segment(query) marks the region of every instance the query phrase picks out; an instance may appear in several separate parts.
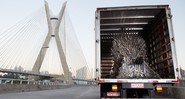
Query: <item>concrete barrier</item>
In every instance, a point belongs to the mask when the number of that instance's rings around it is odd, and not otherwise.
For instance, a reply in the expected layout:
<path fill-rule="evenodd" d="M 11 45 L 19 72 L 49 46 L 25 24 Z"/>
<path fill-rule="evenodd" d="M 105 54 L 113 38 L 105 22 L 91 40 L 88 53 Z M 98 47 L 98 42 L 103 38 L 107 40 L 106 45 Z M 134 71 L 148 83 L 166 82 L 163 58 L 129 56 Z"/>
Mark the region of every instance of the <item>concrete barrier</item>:
<path fill-rule="evenodd" d="M 70 86 L 68 85 L 22 85 L 16 84 L 18 85 L 14 84 L 15 85 L 11 84 L 3 84 L 5 85 L 1 84 L 0 87 L 0 93 L 13 92 L 17 92 L 32 91 L 47 90 L 57 89 L 66 88 Z"/>

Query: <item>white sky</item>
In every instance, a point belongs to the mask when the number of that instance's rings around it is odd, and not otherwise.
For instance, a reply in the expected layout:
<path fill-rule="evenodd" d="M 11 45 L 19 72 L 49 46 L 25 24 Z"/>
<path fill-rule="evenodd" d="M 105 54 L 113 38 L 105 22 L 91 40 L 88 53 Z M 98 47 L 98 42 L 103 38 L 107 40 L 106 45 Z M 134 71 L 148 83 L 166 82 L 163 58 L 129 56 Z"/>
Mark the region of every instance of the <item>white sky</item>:
<path fill-rule="evenodd" d="M 78 39 L 80 43 L 88 64 L 91 68 L 95 67 L 95 33 L 94 29 L 95 25 L 95 11 L 97 7 L 110 7 L 123 6 L 144 5 L 154 5 L 165 4 L 169 4 L 170 8 L 172 9 L 174 33 L 175 37 L 178 60 L 178 64 L 182 66 L 183 69 L 185 69 L 185 45 L 184 47 L 185 39 L 184 40 L 185 35 L 184 30 L 185 26 L 183 25 L 185 22 L 185 11 L 184 13 L 185 5 L 184 7 L 185 1 L 183 0 L 68 0 L 67 6 L 67 10 L 72 22 L 77 35 Z M 20 20 L 24 18 L 29 15 L 43 6 L 43 0 L 0 0 L 0 28 L 2 32 Z M 55 10 L 53 12 L 55 15 L 58 11 L 57 10 L 62 4 L 63 0 L 49 0 L 49 4 L 51 5 L 51 10 Z"/>

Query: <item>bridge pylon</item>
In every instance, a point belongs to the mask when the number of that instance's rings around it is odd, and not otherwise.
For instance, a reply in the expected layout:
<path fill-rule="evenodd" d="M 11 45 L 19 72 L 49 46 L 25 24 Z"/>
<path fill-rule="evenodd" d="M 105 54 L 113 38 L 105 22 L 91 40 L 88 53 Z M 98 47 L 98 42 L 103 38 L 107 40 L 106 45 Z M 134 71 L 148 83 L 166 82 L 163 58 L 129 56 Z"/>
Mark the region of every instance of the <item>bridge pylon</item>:
<path fill-rule="evenodd" d="M 57 47 L 59 54 L 60 62 L 61 62 L 64 73 L 64 80 L 69 81 L 67 82 L 72 83 L 72 76 L 69 70 L 68 63 L 67 65 L 66 57 L 64 53 L 63 47 L 59 36 L 59 28 L 61 24 L 62 19 L 64 15 L 65 10 L 67 2 L 64 2 L 62 7 L 59 13 L 59 16 L 57 17 L 50 17 L 50 13 L 48 4 L 45 0 L 45 7 L 47 19 L 48 27 L 48 33 L 44 42 L 40 50 L 40 51 L 39 55 L 38 55 L 34 65 L 32 69 L 33 74 L 34 73 L 38 73 L 39 74 L 40 69 L 42 65 L 44 58 L 46 54 L 47 48 L 49 48 L 49 44 L 52 37 L 54 37 L 56 42 Z M 56 24 L 57 25 L 53 25 L 50 23 L 55 22 Z"/>

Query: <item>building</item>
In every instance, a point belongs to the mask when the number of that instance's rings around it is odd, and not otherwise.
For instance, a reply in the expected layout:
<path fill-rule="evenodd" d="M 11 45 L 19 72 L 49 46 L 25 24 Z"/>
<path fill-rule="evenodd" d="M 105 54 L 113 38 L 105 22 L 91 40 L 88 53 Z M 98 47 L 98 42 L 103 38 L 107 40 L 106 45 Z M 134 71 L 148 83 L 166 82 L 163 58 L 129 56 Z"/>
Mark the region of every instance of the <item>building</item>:
<path fill-rule="evenodd" d="M 76 79 L 87 79 L 88 78 L 87 75 L 87 67 L 85 66 L 81 68 L 76 71 Z"/>

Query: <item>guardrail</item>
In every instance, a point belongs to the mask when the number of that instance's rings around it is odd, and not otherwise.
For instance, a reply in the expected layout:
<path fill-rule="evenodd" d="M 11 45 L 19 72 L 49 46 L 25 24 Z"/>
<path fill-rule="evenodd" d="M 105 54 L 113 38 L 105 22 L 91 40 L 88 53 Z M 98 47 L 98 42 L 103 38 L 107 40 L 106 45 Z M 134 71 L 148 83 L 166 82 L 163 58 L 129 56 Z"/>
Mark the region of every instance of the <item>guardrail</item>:
<path fill-rule="evenodd" d="M 68 84 L 66 82 L 62 81 L 54 81 L 46 80 L 40 81 L 28 80 L 16 79 L 4 78 L 0 78 L 0 84 L 12 84 L 12 85 L 16 84 L 17 86 L 17 84 L 22 85 L 22 84 L 27 85 L 31 85 L 29 84 L 34 85 L 61 85 Z"/>
<path fill-rule="evenodd" d="M 59 81 L 55 80 L 55 81 L 48 80 L 44 80 L 40 81 L 42 80 L 37 81 L 31 80 L 15 79 L 7 78 L 0 78 L 0 84 L 12 84 L 12 85 L 16 84 L 17 86 L 17 84 L 22 85 L 22 84 L 27 85 L 65 85 L 63 84 L 69 85 L 69 82 L 67 81 Z M 97 82 L 96 81 L 86 80 L 77 79 L 73 79 L 73 83 L 71 84 L 82 85 L 97 85 Z"/>

